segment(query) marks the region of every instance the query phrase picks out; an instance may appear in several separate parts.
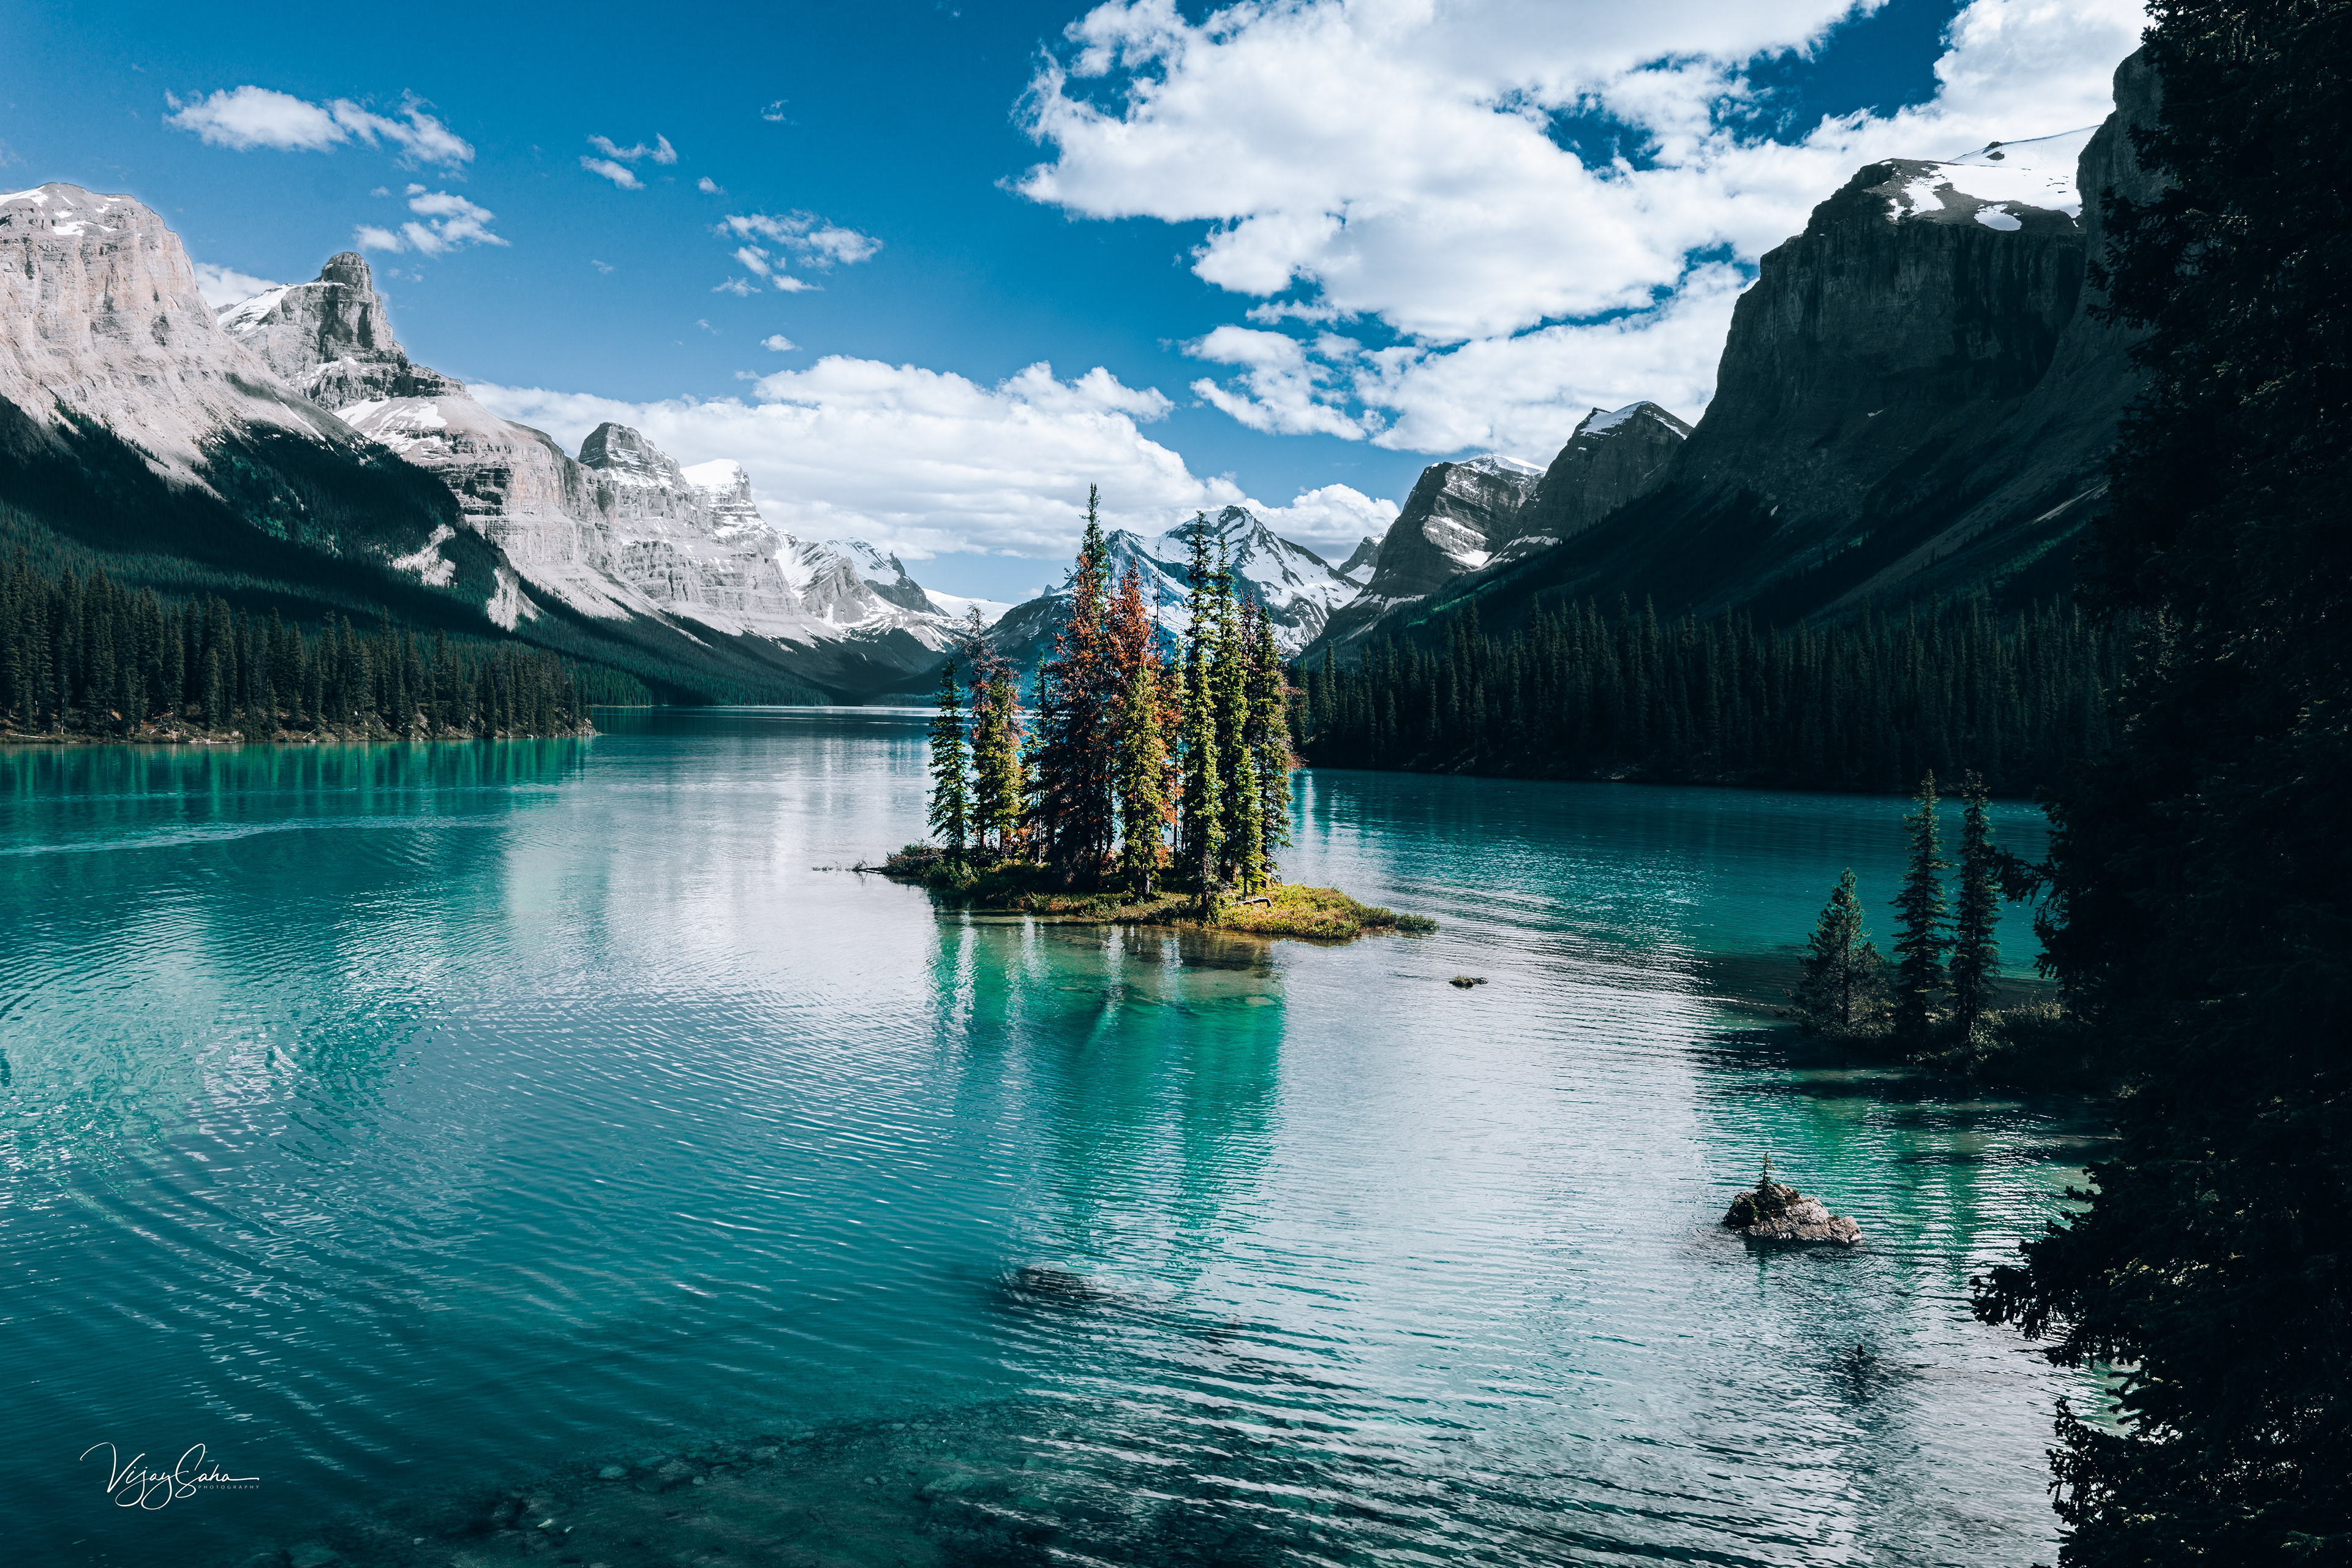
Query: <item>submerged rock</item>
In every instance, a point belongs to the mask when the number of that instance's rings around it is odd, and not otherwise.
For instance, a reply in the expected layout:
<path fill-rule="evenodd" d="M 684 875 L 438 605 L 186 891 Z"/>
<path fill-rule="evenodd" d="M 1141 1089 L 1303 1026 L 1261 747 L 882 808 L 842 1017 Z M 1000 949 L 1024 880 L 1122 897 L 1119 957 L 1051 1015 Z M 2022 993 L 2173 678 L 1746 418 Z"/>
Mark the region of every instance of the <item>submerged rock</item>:
<path fill-rule="evenodd" d="M 1856 1245 L 1862 1240 L 1859 1226 L 1853 1218 L 1831 1213 L 1822 1202 L 1771 1180 L 1769 1162 L 1755 1189 L 1738 1194 L 1722 1222 L 1753 1240 Z"/>

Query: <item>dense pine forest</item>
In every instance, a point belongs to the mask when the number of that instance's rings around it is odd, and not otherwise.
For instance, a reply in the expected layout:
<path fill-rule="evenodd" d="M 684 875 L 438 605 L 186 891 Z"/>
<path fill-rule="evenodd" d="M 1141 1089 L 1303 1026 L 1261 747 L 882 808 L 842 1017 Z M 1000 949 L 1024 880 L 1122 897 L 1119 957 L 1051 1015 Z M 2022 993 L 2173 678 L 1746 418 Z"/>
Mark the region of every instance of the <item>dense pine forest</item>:
<path fill-rule="evenodd" d="M 1979 600 L 1895 618 L 1865 609 L 1851 623 L 1776 630 L 1741 617 L 1661 624 L 1653 612 L 1621 602 L 1610 614 L 1591 601 L 1541 611 L 1507 640 L 1481 634 L 1475 604 L 1450 620 L 1442 651 L 1391 640 L 1348 669 L 1325 663 L 1304 672 L 1305 755 L 1315 764 L 1575 778 L 1616 778 L 1899 792 L 1931 770 L 1950 776 L 1972 768 L 1995 793 L 2029 794 L 2105 746 L 2131 632 L 2128 619 L 2096 620 L 2053 604 L 2003 620 Z"/>
<path fill-rule="evenodd" d="M 583 670 L 555 656 L 520 646 L 437 634 L 428 640 L 383 618 L 365 634 L 333 614 L 313 629 L 236 609 L 219 596 L 167 603 L 151 590 L 129 592 L 100 574 L 44 573 L 22 551 L 0 574 L 0 734 L 89 738 L 167 738 L 233 733 L 247 738 L 476 737 L 573 733 L 583 729 L 584 706 L 594 700 L 643 700 L 641 685 L 606 670 Z"/>

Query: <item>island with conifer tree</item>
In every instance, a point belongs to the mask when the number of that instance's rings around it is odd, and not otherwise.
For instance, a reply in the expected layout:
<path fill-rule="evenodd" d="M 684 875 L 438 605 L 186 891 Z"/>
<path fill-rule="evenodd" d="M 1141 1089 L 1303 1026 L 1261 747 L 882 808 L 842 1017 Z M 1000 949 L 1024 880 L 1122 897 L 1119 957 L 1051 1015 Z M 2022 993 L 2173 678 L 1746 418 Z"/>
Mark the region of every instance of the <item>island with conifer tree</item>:
<path fill-rule="evenodd" d="M 1097 520 L 1098 493 L 1090 488 L 1086 531 L 1071 579 L 1071 605 L 1024 710 L 1018 672 L 984 641 L 976 615 L 942 675 L 930 736 L 929 824 L 936 842 L 906 846 L 882 868 L 965 908 L 1071 920 L 1192 924 L 1240 932 L 1339 941 L 1374 931 L 1432 931 L 1434 921 L 1361 903 L 1340 890 L 1282 882 L 1276 855 L 1289 841 L 1292 693 L 1268 618 L 1235 584 L 1203 515 L 1192 525 L 1187 634 L 1173 660 L 1164 655 L 1136 572 L 1112 584 L 1109 547 Z"/>
<path fill-rule="evenodd" d="M 2086 1085 L 2099 1079 L 2079 1026 L 2053 1000 L 2027 998 L 1995 1006 L 2000 949 L 1997 931 L 2002 900 L 2030 892 L 2031 869 L 1994 844 L 1986 780 L 1973 770 L 1963 774 L 1961 833 L 1957 863 L 1945 857 L 1937 815 L 1940 785 L 1931 770 L 1921 780 L 1903 825 L 1907 842 L 1905 875 L 1892 904 L 1897 919 L 1891 965 L 1871 939 L 1862 894 L 1851 868 L 1843 873 L 1803 949 L 1790 1014 L 1805 1033 L 1834 1043 L 1900 1058 L 1916 1066 L 2018 1083 Z M 1956 904 L 1943 879 L 1956 866 L 1959 875 Z"/>

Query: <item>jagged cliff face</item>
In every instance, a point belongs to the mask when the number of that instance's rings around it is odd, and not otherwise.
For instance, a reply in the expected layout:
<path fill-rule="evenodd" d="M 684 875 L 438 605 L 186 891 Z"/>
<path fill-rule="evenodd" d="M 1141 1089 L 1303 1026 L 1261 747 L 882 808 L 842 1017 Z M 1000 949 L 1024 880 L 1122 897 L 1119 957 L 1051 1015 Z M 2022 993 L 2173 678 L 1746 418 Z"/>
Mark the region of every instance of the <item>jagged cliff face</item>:
<path fill-rule="evenodd" d="M 59 405 L 137 441 L 173 479 L 203 485 L 207 446 L 224 434 L 260 425 L 330 444 L 349 441 L 348 433 L 286 394 L 256 354 L 219 327 L 201 298 L 185 250 L 154 213 L 128 196 L 96 195 L 69 184 L 53 184 L 0 196 L 0 394 L 45 429 L 60 426 Z"/>
<path fill-rule="evenodd" d="M 853 688 L 884 686 L 929 662 L 949 642 L 950 626 L 896 563 L 878 588 L 849 549 L 811 546 L 778 534 L 760 518 L 744 471 L 730 462 L 700 465 L 691 475 L 637 431 L 608 422 L 589 434 L 576 459 L 543 433 L 497 417 L 474 401 L 460 384 L 412 363 L 396 340 L 363 258 L 347 252 L 331 259 L 317 281 L 274 290 L 221 311 L 222 325 L 266 359 L 277 374 L 360 432 L 439 477 L 457 498 L 469 525 L 501 549 L 533 588 L 596 618 L 676 616 L 717 631 L 808 648 L 854 640 L 874 646 L 860 655 L 841 649 L 810 679 Z M 529 599 L 519 598 L 513 613 L 533 614 Z M 862 676 L 854 667 L 862 659 L 877 667 Z"/>
<path fill-rule="evenodd" d="M 1805 232 L 1763 258 L 1758 283 L 1739 300 L 1718 374 L 1717 398 L 1675 465 L 1675 482 L 1697 489 L 1747 488 L 1780 512 L 1792 537 L 1843 525 L 1910 456 L 1986 408 L 2027 394 L 2051 367 L 2061 334 L 2075 315 L 2084 271 L 2084 232 L 2070 194 L 2041 192 L 2066 207 L 2037 207 L 1969 193 L 1979 168 L 1896 161 L 1867 166 L 1814 212 Z"/>
<path fill-rule="evenodd" d="M 492 552 L 457 538 L 454 508 L 396 465 L 386 466 L 347 426 L 286 387 L 265 358 L 220 325 L 202 299 L 185 250 L 156 214 L 133 199 L 55 183 L 0 196 L 0 495 L 98 545 L 191 556 L 248 571 L 279 545 L 348 563 L 374 562 L 485 604 L 512 603 L 517 585 Z"/>
<path fill-rule="evenodd" d="M 1550 463 L 1515 521 L 1511 537 L 1498 545 L 1487 565 L 1496 568 L 1534 554 L 1585 531 L 1623 504 L 1648 492 L 1664 478 L 1670 462 L 1691 434 L 1691 426 L 1658 405 L 1645 401 L 1610 412 L 1593 408 Z"/>
<path fill-rule="evenodd" d="M 1361 594 L 1334 613 L 1323 635 L 1307 648 L 1308 657 L 1349 657 L 1368 643 L 1423 616 L 1449 595 L 1464 592 L 1585 531 L 1659 483 L 1690 428 L 1660 405 L 1643 402 L 1609 412 L 1592 409 L 1545 469 L 1496 456 L 1431 466 L 1423 473 L 1377 552 L 1377 564 Z"/>
<path fill-rule="evenodd" d="M 342 252 L 330 258 L 315 283 L 274 289 L 221 311 L 220 326 L 256 353 L 283 382 L 325 408 L 339 409 L 362 401 L 429 397 L 463 392 L 458 383 L 411 363 L 393 336 L 381 297 L 373 290 L 368 265 L 357 252 Z"/>
<path fill-rule="evenodd" d="M 1992 147 L 1948 163 L 1895 161 L 1867 166 L 1814 212 L 1804 232 L 1764 257 L 1758 281 L 1737 304 L 1714 403 L 1648 493 L 1486 584 L 1481 613 L 1507 621 L 1540 597 L 1629 595 L 1669 614 L 1744 608 L 1776 623 L 1926 595 L 1988 589 L 2020 601 L 2071 584 L 2071 539 L 2097 503 L 2119 415 L 2137 386 L 2125 334 L 2090 315 L 2085 265 L 2100 245 L 2096 202 L 2106 188 L 2146 195 L 2125 127 L 2154 117 L 2157 83 L 2137 56 L 2117 70 L 2116 115 L 2096 131 Z"/>

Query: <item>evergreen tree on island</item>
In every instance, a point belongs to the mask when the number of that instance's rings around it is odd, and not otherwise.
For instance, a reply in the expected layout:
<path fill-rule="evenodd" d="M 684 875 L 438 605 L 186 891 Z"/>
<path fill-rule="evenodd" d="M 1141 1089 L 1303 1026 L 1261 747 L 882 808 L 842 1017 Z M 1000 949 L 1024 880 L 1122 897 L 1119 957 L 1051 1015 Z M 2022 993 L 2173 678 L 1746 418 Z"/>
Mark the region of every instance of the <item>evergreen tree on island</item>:
<path fill-rule="evenodd" d="M 1013 855 L 1021 840 L 1021 819 L 1028 792 L 1024 756 L 1024 737 L 1019 713 L 1017 683 L 1012 667 L 989 644 L 977 608 L 971 611 L 959 647 L 972 672 L 970 739 L 972 770 L 970 828 L 973 843 L 1001 858 Z"/>
<path fill-rule="evenodd" d="M 1097 518 L 1098 490 L 1090 485 L 1085 531 L 1071 581 L 1072 606 L 1038 680 L 1038 730 L 1031 815 L 1040 833 L 1046 862 L 1067 886 L 1097 879 L 1108 865 L 1116 834 L 1114 710 L 1126 682 L 1120 679 L 1109 634 L 1109 552 Z"/>
<path fill-rule="evenodd" d="M 2352 1254 L 2342 1237 L 2352 1186 L 2352 837 L 2342 830 L 2352 747 L 2352 261 L 2346 204 L 2352 184 L 2352 0 L 2156 0 L 2145 55 L 2161 87 L 2160 111 L 2132 140 L 2158 189 L 2103 202 L 2108 318 L 2135 331 L 2145 388 L 2127 416 L 2084 559 L 2085 605 L 2108 623 L 2149 628 L 2116 700 L 2112 747 L 2055 797 L 2049 861 L 2039 869 L 2043 963 L 2119 1085 L 2114 1134 L 2069 1210 L 1978 1288 L 1978 1316 L 2016 1324 L 2062 1366 L 2118 1369 L 2110 1405 L 2080 1413 L 2062 1400 L 2053 1458 L 2063 1565 L 2344 1563 L 2352 1551 Z"/>
<path fill-rule="evenodd" d="M 1964 775 L 1962 796 L 1965 804 L 1960 850 L 1960 893 L 1952 931 L 1949 973 L 1955 1016 L 1961 1040 L 1969 1039 L 1983 1016 L 1990 983 L 1998 967 L 1999 946 L 1995 937 L 2000 898 L 1999 854 L 1992 843 L 1987 791 L 1982 777 L 1972 770 Z"/>
<path fill-rule="evenodd" d="M 1884 1004 L 1884 963 L 1869 938 L 1853 870 L 1844 870 L 1809 942 L 1797 989 L 1790 994 L 1807 1031 L 1849 1033 L 1871 1023 Z"/>
<path fill-rule="evenodd" d="M 1169 677 L 1154 646 L 1156 627 L 1143 597 L 1140 576 L 1131 564 L 1121 583 L 1111 618 L 1111 642 L 1116 668 L 1127 672 L 1118 696 L 1115 723 L 1116 784 L 1121 842 L 1118 865 L 1130 889 L 1141 898 L 1150 898 L 1165 851 L 1164 834 L 1171 816 L 1171 735 L 1178 721 L 1168 691 Z"/>
<path fill-rule="evenodd" d="M 971 797 L 965 757 L 964 722 L 952 658 L 944 668 L 929 735 L 931 787 L 929 826 L 941 839 L 950 856 L 961 858 L 971 837 Z"/>
<path fill-rule="evenodd" d="M 1219 743 L 1213 673 L 1215 654 L 1217 582 L 1212 568 L 1205 513 L 1199 513 L 1192 528 L 1188 601 L 1189 625 L 1183 656 L 1180 754 L 1183 774 L 1180 840 L 1185 866 L 1196 877 L 1204 915 L 1212 910 L 1225 834 L 1218 781 Z"/>
<path fill-rule="evenodd" d="M 1279 850 L 1290 844 L 1291 775 L 1298 764 L 1290 742 L 1290 701 L 1295 693 L 1287 683 L 1270 617 L 1260 607 L 1248 649 L 1247 699 L 1249 718 L 1247 738 L 1258 787 L 1258 862 L 1267 881 L 1275 878 Z"/>
<path fill-rule="evenodd" d="M 931 825 L 953 852 L 968 842 L 992 866 L 1043 863 L 1062 890 L 1097 890 L 1116 883 L 1139 897 L 1154 898 L 1163 878 L 1193 884 L 1207 917 L 1228 889 L 1257 895 L 1278 879 L 1277 851 L 1288 842 L 1291 697 L 1270 620 L 1254 596 L 1241 593 L 1203 513 L 1188 527 L 1192 552 L 1191 626 L 1174 668 L 1160 655 L 1159 628 L 1134 568 L 1111 592 L 1109 549 L 1098 521 L 1099 493 L 1090 490 L 1086 529 L 1071 579 L 1071 608 L 1038 678 L 1034 740 L 1023 755 L 1015 680 L 974 616 L 958 650 L 971 671 L 969 726 L 961 719 L 953 664 L 943 673 L 933 731 Z M 958 740 L 968 733 L 971 763 L 968 784 Z M 1176 827 L 1172 867 L 1168 829 Z"/>
<path fill-rule="evenodd" d="M 1945 959 L 1948 947 L 1948 904 L 1942 873 L 1949 865 L 1941 856 L 1938 833 L 1937 782 L 1932 770 L 1922 778 L 1916 799 L 1916 809 L 1903 819 L 1910 838 L 1909 865 L 1895 905 L 1901 923 L 1893 947 L 1897 958 L 1895 980 L 1896 1029 L 1905 1037 L 1916 1039 L 1924 1034 L 1947 980 Z"/>
<path fill-rule="evenodd" d="M 1218 880 L 1248 895 L 1257 892 L 1265 882 L 1262 801 L 1249 733 L 1251 721 L 1246 622 L 1254 607 L 1245 601 L 1237 615 L 1232 589 L 1232 574 L 1221 542 L 1215 580 L 1215 642 L 1210 679 L 1215 727 L 1214 758 L 1220 816 L 1223 825 L 1223 852 L 1218 863 Z"/>

